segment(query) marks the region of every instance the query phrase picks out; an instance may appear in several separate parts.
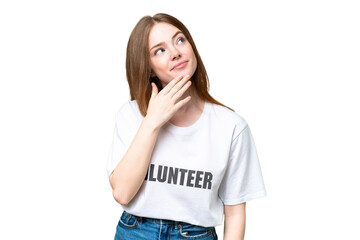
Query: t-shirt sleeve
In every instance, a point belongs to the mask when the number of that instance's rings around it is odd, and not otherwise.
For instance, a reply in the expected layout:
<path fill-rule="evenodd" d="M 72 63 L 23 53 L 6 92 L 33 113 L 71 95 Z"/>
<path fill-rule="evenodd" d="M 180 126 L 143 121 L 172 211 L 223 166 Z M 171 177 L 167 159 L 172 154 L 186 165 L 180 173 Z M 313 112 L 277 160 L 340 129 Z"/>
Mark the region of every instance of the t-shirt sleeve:
<path fill-rule="evenodd" d="M 108 155 L 107 165 L 106 167 L 107 175 L 110 176 L 113 171 L 121 160 L 125 154 L 129 146 L 128 137 L 130 133 L 129 132 L 129 124 L 126 122 L 124 117 L 121 111 L 123 109 L 120 109 L 117 113 L 115 119 L 115 125 L 113 134 L 113 138 Z"/>
<path fill-rule="evenodd" d="M 249 126 L 246 124 L 242 131 L 232 140 L 229 157 L 228 165 L 224 176 L 220 186 L 218 194 L 224 205 L 235 205 L 257 198 L 266 196 L 266 192 L 264 184 L 260 165 L 254 141 Z"/>

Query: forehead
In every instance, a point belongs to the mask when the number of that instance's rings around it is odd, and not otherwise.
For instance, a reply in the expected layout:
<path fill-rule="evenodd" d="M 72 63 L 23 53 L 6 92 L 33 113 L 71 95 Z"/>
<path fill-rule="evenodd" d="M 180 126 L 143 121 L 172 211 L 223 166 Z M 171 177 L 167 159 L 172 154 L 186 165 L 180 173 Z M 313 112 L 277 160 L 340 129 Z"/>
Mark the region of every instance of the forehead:
<path fill-rule="evenodd" d="M 178 31 L 180 31 L 178 28 L 172 25 L 167 23 L 162 22 L 160 23 L 156 23 L 152 28 L 150 31 L 149 36 L 149 47 L 151 48 L 152 46 L 157 44 L 161 42 L 166 42 L 172 39 L 173 35 Z"/>

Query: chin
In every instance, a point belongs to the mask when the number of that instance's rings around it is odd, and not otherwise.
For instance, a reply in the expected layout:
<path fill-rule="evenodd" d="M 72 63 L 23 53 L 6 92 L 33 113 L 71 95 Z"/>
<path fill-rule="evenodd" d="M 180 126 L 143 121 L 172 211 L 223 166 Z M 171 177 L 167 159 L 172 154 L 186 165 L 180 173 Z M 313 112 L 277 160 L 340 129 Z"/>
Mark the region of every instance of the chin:
<path fill-rule="evenodd" d="M 190 69 L 185 69 L 181 71 L 177 74 L 179 75 L 186 76 L 186 75 L 190 75 L 192 77 L 195 72 L 196 71 L 188 70 Z"/>

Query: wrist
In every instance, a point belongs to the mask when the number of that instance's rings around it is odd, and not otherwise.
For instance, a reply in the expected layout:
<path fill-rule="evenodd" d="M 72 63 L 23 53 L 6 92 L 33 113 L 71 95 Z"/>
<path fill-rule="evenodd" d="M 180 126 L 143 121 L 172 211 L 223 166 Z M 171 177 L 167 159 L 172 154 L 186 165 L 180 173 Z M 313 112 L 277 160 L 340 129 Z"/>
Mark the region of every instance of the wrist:
<path fill-rule="evenodd" d="M 145 116 L 142 123 L 146 128 L 147 129 L 149 129 L 155 132 L 158 131 L 162 127 L 152 119 L 147 116 Z"/>

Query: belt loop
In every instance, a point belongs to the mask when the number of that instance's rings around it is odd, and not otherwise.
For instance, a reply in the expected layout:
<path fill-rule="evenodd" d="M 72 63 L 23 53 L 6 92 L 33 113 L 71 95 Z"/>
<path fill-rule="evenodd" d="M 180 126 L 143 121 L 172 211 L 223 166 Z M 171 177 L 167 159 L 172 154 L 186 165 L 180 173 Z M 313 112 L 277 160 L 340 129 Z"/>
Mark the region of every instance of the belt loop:
<path fill-rule="evenodd" d="M 143 220 L 144 219 L 140 216 L 137 216 L 136 218 L 139 224 L 140 223 L 141 224 Z"/>

